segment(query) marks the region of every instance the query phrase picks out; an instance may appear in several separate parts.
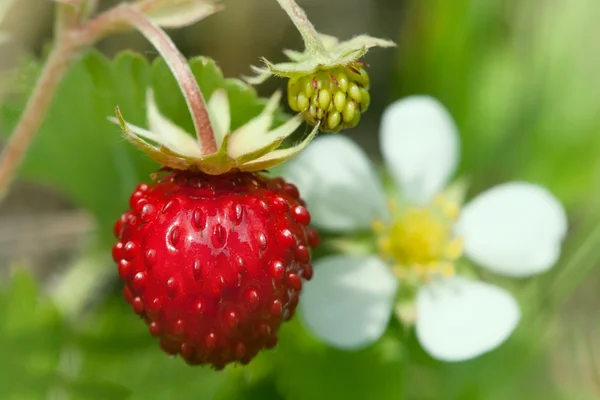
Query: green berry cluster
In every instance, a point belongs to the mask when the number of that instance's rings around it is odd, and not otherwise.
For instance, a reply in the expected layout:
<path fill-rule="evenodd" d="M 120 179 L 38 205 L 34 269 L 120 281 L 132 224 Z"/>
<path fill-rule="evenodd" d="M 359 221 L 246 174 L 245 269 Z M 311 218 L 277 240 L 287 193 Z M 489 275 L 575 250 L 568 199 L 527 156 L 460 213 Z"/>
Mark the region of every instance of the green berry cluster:
<path fill-rule="evenodd" d="M 370 104 L 369 83 L 369 77 L 362 62 L 358 62 L 345 66 L 341 66 L 328 70 L 321 70 L 309 75 L 298 78 L 293 78 L 288 81 L 288 103 L 292 110 L 302 113 L 306 121 L 313 126 L 321 121 L 320 130 L 324 132 L 337 132 L 341 130 L 354 127 L 359 123 L 361 114 L 367 110 Z"/>

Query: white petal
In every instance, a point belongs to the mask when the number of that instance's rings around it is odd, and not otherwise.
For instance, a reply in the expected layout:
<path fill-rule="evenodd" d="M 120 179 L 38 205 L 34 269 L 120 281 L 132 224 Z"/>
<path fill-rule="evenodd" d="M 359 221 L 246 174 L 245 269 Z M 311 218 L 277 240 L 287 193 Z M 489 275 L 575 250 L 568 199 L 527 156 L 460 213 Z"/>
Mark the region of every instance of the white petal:
<path fill-rule="evenodd" d="M 496 348 L 504 342 L 515 329 L 520 318 L 520 311 L 517 303 L 513 296 L 503 289 L 489 284 L 460 277 L 455 277 L 450 279 L 431 283 L 420 288 L 417 297 L 417 313 L 416 334 L 423 348 L 435 358 L 445 361 L 459 361 L 471 359 Z"/>
<path fill-rule="evenodd" d="M 510 276 L 522 277 L 540 273 L 549 269 L 555 264 L 560 254 L 561 245 L 567 230 L 567 217 L 561 204 L 551 193 L 539 186 L 522 182 L 513 182 L 497 186 L 481 194 L 466 205 L 460 216 L 456 229 L 457 233 L 463 236 L 465 241 L 465 252 L 472 260 L 494 272 Z"/>
<path fill-rule="evenodd" d="M 179 28 L 191 25 L 222 9 L 222 6 L 201 0 L 171 0 L 166 4 L 162 5 L 156 10 L 148 9 L 148 15 L 153 22 L 162 27 L 167 28 Z M 153 0 L 147 0 L 138 4 L 138 7 L 145 11 L 146 4 L 159 3 Z"/>
<path fill-rule="evenodd" d="M 370 228 L 374 220 L 387 218 L 387 212 L 384 193 L 376 172 L 362 150 L 352 140 L 340 135 L 329 135 L 317 139 L 292 160 L 285 164 L 283 175 L 287 180 L 297 185 L 311 213 L 315 226 L 332 231 L 349 231 Z"/>
<path fill-rule="evenodd" d="M 125 122 L 126 126 L 132 134 L 134 134 L 144 139 L 152 141 L 156 143 L 161 143 L 161 137 L 158 135 L 150 131 L 132 124 Z M 116 118 L 111 116 L 112 117 L 108 117 L 108 120 L 116 125 L 120 125 L 120 121 Z"/>
<path fill-rule="evenodd" d="M 148 89 L 146 103 L 148 124 L 151 131 L 160 139 L 157 142 L 167 147 L 178 154 L 191 157 L 203 157 L 199 143 L 189 134 L 161 114 L 154 99 L 153 91 Z"/>
<path fill-rule="evenodd" d="M 441 103 L 429 96 L 412 96 L 395 102 L 388 107 L 383 114 L 380 131 L 381 145 L 381 150 L 389 169 L 406 196 L 414 202 L 425 203 L 442 190 L 452 175 L 457 165 L 459 157 L 459 139 L 456 126 L 451 116 Z"/>
<path fill-rule="evenodd" d="M 230 109 L 227 93 L 224 89 L 217 89 L 211 96 L 207 106 L 210 116 L 215 137 L 217 144 L 217 148 L 220 148 L 224 138 L 229 131 L 231 122 Z"/>
<path fill-rule="evenodd" d="M 266 134 L 273 123 L 275 112 L 280 103 L 281 93 L 280 91 L 276 91 L 268 101 L 261 113 L 233 132 L 232 132 L 230 140 L 234 142 L 232 148 L 233 152 L 229 154 L 232 158 L 236 158 L 245 153 L 244 151 L 235 151 L 235 149 L 241 150 L 245 147 L 234 143 L 237 142 L 248 142 L 248 143 L 252 142 L 257 137 Z"/>
<path fill-rule="evenodd" d="M 346 349 L 357 349 L 367 346 L 381 337 L 389 322 L 398 285 L 398 282 L 387 265 L 377 257 L 360 258 L 348 256 L 332 256 L 321 259 L 315 263 L 314 277 L 304 287 L 300 303 L 300 315 L 305 326 L 320 339 L 333 346 Z"/>

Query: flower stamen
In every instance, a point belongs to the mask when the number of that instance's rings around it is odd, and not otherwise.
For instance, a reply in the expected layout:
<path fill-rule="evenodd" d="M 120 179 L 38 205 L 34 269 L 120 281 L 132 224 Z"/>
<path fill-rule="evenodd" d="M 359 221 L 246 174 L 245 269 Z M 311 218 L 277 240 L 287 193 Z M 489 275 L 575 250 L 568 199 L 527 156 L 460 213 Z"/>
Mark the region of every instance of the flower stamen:
<path fill-rule="evenodd" d="M 372 223 L 372 230 L 379 235 L 378 245 L 381 256 L 394 263 L 393 272 L 400 279 L 415 279 L 420 282 L 427 282 L 436 277 L 448 278 L 455 274 L 455 267 L 454 263 L 463 253 L 463 238 L 455 236 L 452 230 L 452 226 L 459 213 L 458 205 L 454 202 L 448 200 L 438 195 L 430 206 L 417 206 L 399 211 L 396 203 L 392 198 L 388 201 L 393 216 L 391 224 L 386 226 L 383 221 L 377 220 Z"/>

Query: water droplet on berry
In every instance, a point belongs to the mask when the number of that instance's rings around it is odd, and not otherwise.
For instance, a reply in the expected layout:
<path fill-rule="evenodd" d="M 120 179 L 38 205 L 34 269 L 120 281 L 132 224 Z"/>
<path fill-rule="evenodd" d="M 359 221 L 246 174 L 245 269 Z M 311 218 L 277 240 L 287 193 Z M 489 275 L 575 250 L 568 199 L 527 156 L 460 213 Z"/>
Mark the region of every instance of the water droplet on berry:
<path fill-rule="evenodd" d="M 190 358 L 192 356 L 193 352 L 193 346 L 190 344 L 185 342 L 181 344 L 180 349 L 180 353 L 186 360 Z"/>
<path fill-rule="evenodd" d="M 143 205 L 143 206 L 140 213 L 140 217 L 144 222 L 148 222 L 154 218 L 156 212 L 155 208 L 152 204 L 148 203 L 147 203 Z"/>
<path fill-rule="evenodd" d="M 258 307 L 260 303 L 259 295 L 258 291 L 254 288 L 248 288 L 245 293 L 244 298 L 247 304 L 247 305 L 250 310 L 256 310 Z"/>
<path fill-rule="evenodd" d="M 152 301 L 147 304 L 146 308 L 148 313 L 152 315 L 155 315 L 160 310 L 162 306 L 162 302 L 160 298 L 161 297 L 155 297 Z"/>
<path fill-rule="evenodd" d="M 184 333 L 185 324 L 183 319 L 178 319 L 175 323 L 173 330 L 173 331 L 176 335 L 180 335 Z"/>
<path fill-rule="evenodd" d="M 136 191 L 131 195 L 129 203 L 131 209 L 134 210 L 135 210 L 138 202 L 139 201 L 143 198 L 145 194 L 143 192 L 139 191 Z"/>
<path fill-rule="evenodd" d="M 113 245 L 112 252 L 113 261 L 118 262 L 123 258 L 123 247 L 124 247 L 122 242 L 118 242 Z"/>
<path fill-rule="evenodd" d="M 281 317 L 283 310 L 282 304 L 280 300 L 274 300 L 271 306 L 271 311 L 270 309 L 271 315 L 276 318 L 277 318 Z"/>
<path fill-rule="evenodd" d="M 130 276 L 132 271 L 131 270 L 131 264 L 128 260 L 123 259 L 119 261 L 118 266 L 118 273 L 121 278 L 121 279 L 125 280 L 129 279 Z"/>
<path fill-rule="evenodd" d="M 138 226 L 140 221 L 135 215 L 131 214 L 127 214 L 128 219 L 128 223 L 131 228 L 135 228 Z"/>
<path fill-rule="evenodd" d="M 175 209 L 176 207 L 176 202 L 175 200 L 171 200 L 162 208 L 161 212 L 162 214 L 166 214 Z"/>
<path fill-rule="evenodd" d="M 180 231 L 179 227 L 176 225 L 174 226 L 173 226 L 168 235 L 168 244 L 175 250 L 179 242 L 180 236 Z"/>
<path fill-rule="evenodd" d="M 205 216 L 202 210 L 198 208 L 196 208 L 193 212 L 192 217 L 192 221 L 194 228 L 198 231 L 200 231 L 204 229 L 206 220 L 205 221 Z"/>
<path fill-rule="evenodd" d="M 167 294 L 172 300 L 179 292 L 179 286 L 178 282 L 175 277 L 172 277 L 167 280 Z"/>
<path fill-rule="evenodd" d="M 243 259 L 239 254 L 237 257 L 236 255 L 235 261 L 237 268 L 238 271 L 245 271 L 246 267 Z"/>
<path fill-rule="evenodd" d="M 214 349 L 216 345 L 217 341 L 217 337 L 216 333 L 212 332 L 211 332 L 206 336 L 205 341 L 205 346 L 208 351 L 210 351 Z"/>
<path fill-rule="evenodd" d="M 299 205 L 295 207 L 294 206 L 293 213 L 294 219 L 299 223 L 304 225 L 308 225 L 310 223 L 311 219 L 310 213 L 308 211 L 304 206 Z"/>
<path fill-rule="evenodd" d="M 258 243 L 259 247 L 261 250 L 265 250 L 267 247 L 267 239 L 265 234 L 261 232 L 259 232 L 257 236 Z"/>
<path fill-rule="evenodd" d="M 295 199 L 298 199 L 300 195 L 298 190 L 296 186 L 292 184 L 288 183 L 287 183 L 282 186 L 283 191 L 290 196 Z"/>
<path fill-rule="evenodd" d="M 310 260 L 310 254 L 308 250 L 305 246 L 301 245 L 295 249 L 294 254 L 295 260 L 303 264 L 308 263 Z"/>
<path fill-rule="evenodd" d="M 155 265 L 156 261 L 156 250 L 154 249 L 147 249 L 144 256 L 147 269 L 150 269 Z"/>
<path fill-rule="evenodd" d="M 276 197 L 271 198 L 270 202 L 272 210 L 279 213 L 287 212 L 289 210 L 289 206 L 287 202 L 283 197 L 279 196 L 274 196 Z"/>
<path fill-rule="evenodd" d="M 234 207 L 234 212 L 235 218 L 234 220 L 236 224 L 237 225 L 241 224 L 243 217 L 244 212 L 243 209 L 242 205 L 238 203 L 235 203 Z"/>
<path fill-rule="evenodd" d="M 142 299 L 139 297 L 135 297 L 132 302 L 132 304 L 134 311 L 138 314 L 142 314 L 144 310 L 144 305 Z"/>
<path fill-rule="evenodd" d="M 236 311 L 234 310 L 228 310 L 225 314 L 224 318 L 225 320 L 226 325 L 231 329 L 235 329 L 238 327 L 239 323 L 239 317 Z"/>
<path fill-rule="evenodd" d="M 152 336 L 156 337 L 160 336 L 162 332 L 161 328 L 157 322 L 154 321 L 149 324 L 149 331 Z"/>
<path fill-rule="evenodd" d="M 124 214 L 117 220 L 113 228 L 113 232 L 115 236 L 115 237 L 120 238 L 122 234 L 123 224 L 126 222 L 127 218 L 127 214 Z"/>
<path fill-rule="evenodd" d="M 292 232 L 288 229 L 285 229 L 281 231 L 280 236 L 280 244 L 285 248 L 291 248 L 295 247 L 296 244 L 296 240 Z"/>
<path fill-rule="evenodd" d="M 309 280 L 312 278 L 313 274 L 313 268 L 312 264 L 307 264 L 303 267 L 302 272 L 302 276 L 305 278 L 303 279 Z"/>
<path fill-rule="evenodd" d="M 197 259 L 194 261 L 193 268 L 193 275 L 195 280 L 200 280 L 202 277 L 202 272 L 201 263 L 199 259 Z"/>
<path fill-rule="evenodd" d="M 290 272 L 286 275 L 286 280 L 288 285 L 293 289 L 297 291 L 300 291 L 302 287 L 302 280 L 296 273 Z"/>
<path fill-rule="evenodd" d="M 205 309 L 205 306 L 203 302 L 202 301 L 198 301 L 196 304 L 196 311 L 199 315 L 200 314 L 204 313 Z"/>
<path fill-rule="evenodd" d="M 135 242 L 131 241 L 129 241 L 124 245 L 123 250 L 123 256 L 125 259 L 130 261 L 134 259 L 137 253 L 138 248 Z"/>
<path fill-rule="evenodd" d="M 263 216 L 269 216 L 270 214 L 270 209 L 268 205 L 264 200 L 260 200 L 258 203 L 259 209 Z"/>
<path fill-rule="evenodd" d="M 132 284 L 137 294 L 138 293 L 142 293 L 145 287 L 147 276 L 145 272 L 138 272 L 134 275 L 133 279 Z"/>
<path fill-rule="evenodd" d="M 227 237 L 227 233 L 224 227 L 220 224 L 216 224 L 213 229 L 211 240 L 214 247 L 216 248 L 220 248 L 224 246 L 226 242 Z"/>
<path fill-rule="evenodd" d="M 284 267 L 283 263 L 279 260 L 274 260 L 270 262 L 269 268 L 269 272 L 272 278 L 278 281 L 282 279 L 284 272 Z"/>

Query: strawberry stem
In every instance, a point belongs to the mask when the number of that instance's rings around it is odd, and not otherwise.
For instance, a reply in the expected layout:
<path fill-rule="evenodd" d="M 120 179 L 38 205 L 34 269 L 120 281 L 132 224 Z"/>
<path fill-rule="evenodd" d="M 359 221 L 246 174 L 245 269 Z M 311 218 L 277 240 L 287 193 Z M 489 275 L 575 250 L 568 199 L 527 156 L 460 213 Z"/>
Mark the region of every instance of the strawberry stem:
<path fill-rule="evenodd" d="M 157 25 L 148 18 L 144 13 L 133 7 L 125 5 L 121 7 L 121 14 L 126 20 L 146 37 L 164 59 L 171 70 L 183 94 L 192 118 L 196 133 L 204 155 L 214 154 L 217 150 L 217 146 L 205 101 L 198 85 L 187 61 L 167 34 Z"/>
<path fill-rule="evenodd" d="M 318 36 L 318 33 L 315 28 L 309 20 L 304 10 L 293 0 L 277 0 L 280 5 L 290 18 L 302 36 L 307 51 L 313 55 L 322 55 L 326 53 L 324 45 Z"/>
<path fill-rule="evenodd" d="M 205 154 L 213 154 L 217 149 L 204 100 L 187 62 L 164 31 L 150 20 L 144 13 L 130 4 L 123 4 L 110 9 L 87 21 L 74 20 L 73 10 L 66 7 L 76 7 L 80 2 L 76 0 L 61 0 L 58 5 L 55 44 L 46 62 L 39 78 L 21 116 L 0 157 L 0 202 L 4 197 L 16 172 L 47 113 L 56 91 L 69 68 L 75 62 L 77 53 L 86 47 L 91 45 L 106 35 L 132 27 L 138 29 L 157 49 L 172 70 L 185 98 L 193 120 L 199 140 Z"/>

